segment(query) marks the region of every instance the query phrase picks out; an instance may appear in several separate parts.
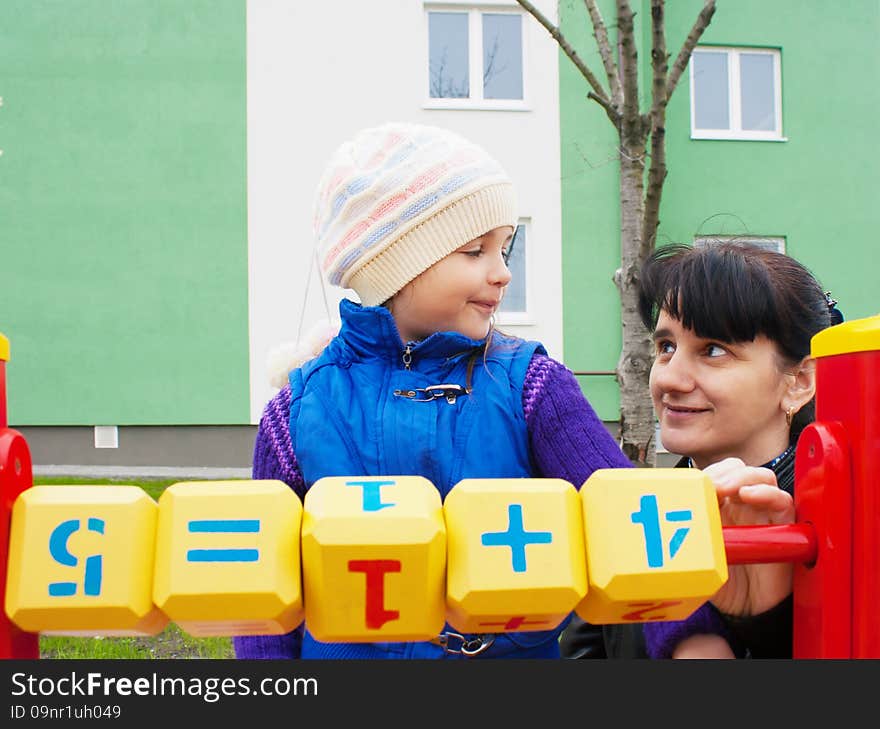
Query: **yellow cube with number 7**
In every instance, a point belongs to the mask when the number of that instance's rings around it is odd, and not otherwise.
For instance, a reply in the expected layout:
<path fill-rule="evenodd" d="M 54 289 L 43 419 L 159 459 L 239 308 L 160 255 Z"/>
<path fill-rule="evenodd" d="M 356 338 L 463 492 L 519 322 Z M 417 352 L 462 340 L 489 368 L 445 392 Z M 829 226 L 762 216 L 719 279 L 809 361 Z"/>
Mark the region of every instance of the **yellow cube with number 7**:
<path fill-rule="evenodd" d="M 576 608 L 577 614 L 589 623 L 618 623 L 684 619 L 714 594 L 726 582 L 728 575 L 720 516 L 715 491 L 711 480 L 697 469 L 657 468 L 653 469 L 600 469 L 593 473 L 580 490 L 583 513 L 590 591 Z"/>

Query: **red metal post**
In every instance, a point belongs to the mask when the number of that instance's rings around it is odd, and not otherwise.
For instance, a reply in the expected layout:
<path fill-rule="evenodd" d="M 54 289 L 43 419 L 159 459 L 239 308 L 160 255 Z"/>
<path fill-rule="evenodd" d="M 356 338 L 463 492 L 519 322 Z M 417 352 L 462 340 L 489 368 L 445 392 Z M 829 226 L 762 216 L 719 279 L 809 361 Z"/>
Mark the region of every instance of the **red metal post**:
<path fill-rule="evenodd" d="M 0 351 L 0 429 L 6 428 L 8 424 L 7 419 L 6 388 L 6 377 L 5 373 L 6 361 L 4 358 L 5 351 Z M 0 341 L 0 350 L 9 350 L 5 345 L 5 341 Z M 1 333 L 0 337 L 4 337 Z"/>
<path fill-rule="evenodd" d="M 818 544 L 816 532 L 812 524 L 804 523 L 787 525 L 737 526 L 726 526 L 722 528 L 727 561 L 728 564 L 746 564 L 786 562 L 801 564 L 812 564 L 817 560 Z"/>
<path fill-rule="evenodd" d="M 880 658 L 880 621 L 877 616 L 880 603 L 880 490 L 876 474 L 880 458 L 880 316 L 865 320 L 853 343 L 861 350 L 821 357 L 817 361 L 817 421 L 840 423 L 848 436 L 852 495 L 852 658 Z"/>
<path fill-rule="evenodd" d="M 812 337 L 811 354 L 816 360 L 816 422 L 806 428 L 799 439 L 795 472 L 797 521 L 813 523 L 817 531 L 819 546 L 816 566 L 798 566 L 795 570 L 794 593 L 794 657 L 799 658 L 880 658 L 880 624 L 877 620 L 877 607 L 880 602 L 880 492 L 871 473 L 880 458 L 880 315 L 836 325 Z"/>
<path fill-rule="evenodd" d="M 814 563 L 796 564 L 794 574 L 794 619 L 793 658 L 851 658 L 852 512 L 853 485 L 851 475 L 848 436 L 840 423 L 814 422 L 805 429 L 799 438 L 795 469 L 795 502 L 798 521 L 812 525 L 817 532 L 818 553 Z"/>
<path fill-rule="evenodd" d="M 9 356 L 8 340 L 0 333 L 0 596 L 5 600 L 7 578 L 9 539 L 12 504 L 20 493 L 32 485 L 32 468 L 29 450 L 24 437 L 18 432 L 7 427 L 5 367 Z M 39 659 L 38 635 L 22 631 L 9 620 L 4 610 L 0 609 L 0 658 Z"/>

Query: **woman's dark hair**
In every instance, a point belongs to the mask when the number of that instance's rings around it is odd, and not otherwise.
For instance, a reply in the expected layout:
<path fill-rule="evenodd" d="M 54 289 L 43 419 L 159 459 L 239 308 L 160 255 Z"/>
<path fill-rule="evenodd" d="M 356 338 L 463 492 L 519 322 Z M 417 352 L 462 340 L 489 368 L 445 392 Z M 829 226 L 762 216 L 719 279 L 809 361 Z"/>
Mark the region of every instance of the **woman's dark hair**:
<path fill-rule="evenodd" d="M 810 341 L 814 334 L 843 319 L 811 272 L 801 264 L 787 255 L 745 243 L 725 242 L 698 247 L 676 244 L 660 247 L 652 254 L 641 268 L 639 286 L 639 313 L 646 327 L 653 332 L 661 309 L 703 338 L 732 343 L 752 341 L 761 334 L 775 343 L 785 364 L 792 367 L 810 353 Z M 795 417 L 791 430 L 792 443 L 814 416 L 814 404 L 811 400 Z"/>

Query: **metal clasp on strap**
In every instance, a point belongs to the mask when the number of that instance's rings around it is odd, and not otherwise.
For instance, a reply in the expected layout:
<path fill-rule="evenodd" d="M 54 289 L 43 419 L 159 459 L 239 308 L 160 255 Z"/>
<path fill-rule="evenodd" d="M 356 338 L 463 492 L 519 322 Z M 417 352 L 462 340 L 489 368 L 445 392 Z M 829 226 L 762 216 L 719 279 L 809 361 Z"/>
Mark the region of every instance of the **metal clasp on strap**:
<path fill-rule="evenodd" d="M 457 397 L 464 395 L 470 394 L 470 390 L 457 384 L 440 384 L 408 390 L 393 390 L 395 396 L 407 398 L 415 402 L 431 402 L 437 399 L 445 398 L 448 404 L 455 404 Z"/>
<path fill-rule="evenodd" d="M 465 386 L 447 383 L 405 390 L 395 389 L 392 395 L 409 399 L 413 402 L 430 402 L 444 397 L 448 403 L 454 405 L 458 397 L 471 394 L 472 390 L 472 379 L 474 367 L 479 354 L 484 352 L 484 347 L 479 347 L 472 352 L 468 360 L 466 372 Z M 412 362 L 411 345 L 407 343 L 403 358 L 405 368 L 409 370 Z"/>
<path fill-rule="evenodd" d="M 495 640 L 495 635 L 491 634 L 482 634 L 469 637 L 449 631 L 446 631 L 430 641 L 430 642 L 443 648 L 444 652 L 451 654 L 458 654 L 470 657 L 476 656 L 490 648 Z"/>

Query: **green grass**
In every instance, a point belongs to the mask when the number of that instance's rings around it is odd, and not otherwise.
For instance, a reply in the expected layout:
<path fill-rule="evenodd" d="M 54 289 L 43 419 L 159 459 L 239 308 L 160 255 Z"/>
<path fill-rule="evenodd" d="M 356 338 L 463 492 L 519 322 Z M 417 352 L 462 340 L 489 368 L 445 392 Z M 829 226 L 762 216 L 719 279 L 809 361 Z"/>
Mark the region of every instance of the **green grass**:
<path fill-rule="evenodd" d="M 78 659 L 137 659 L 170 658 L 234 658 L 231 637 L 194 638 L 171 622 L 162 633 L 149 637 L 78 637 L 41 635 L 39 641 L 41 658 Z M 167 487 L 184 479 L 147 480 L 74 478 L 62 477 L 34 477 L 34 485 L 88 485 L 97 484 L 132 485 L 141 488 L 156 500 Z"/>
<path fill-rule="evenodd" d="M 40 635 L 40 658 L 79 659 L 142 659 L 165 658 L 234 658 L 231 639 L 219 637 L 215 638 L 194 638 L 172 623 L 157 636 L 139 638 L 95 637 L 90 638 Z"/>
<path fill-rule="evenodd" d="M 168 486 L 186 480 L 184 479 L 146 479 L 142 480 L 122 479 L 106 479 L 75 477 L 47 477 L 35 476 L 33 480 L 34 485 L 131 485 L 139 487 L 149 494 L 153 499 L 157 500 L 161 494 Z"/>

